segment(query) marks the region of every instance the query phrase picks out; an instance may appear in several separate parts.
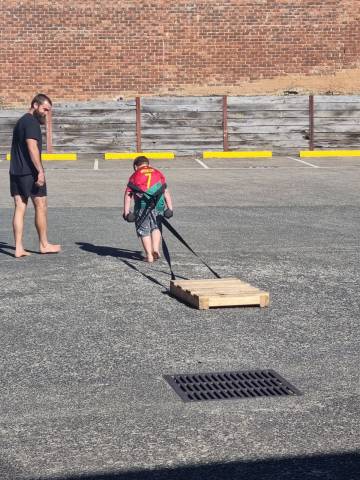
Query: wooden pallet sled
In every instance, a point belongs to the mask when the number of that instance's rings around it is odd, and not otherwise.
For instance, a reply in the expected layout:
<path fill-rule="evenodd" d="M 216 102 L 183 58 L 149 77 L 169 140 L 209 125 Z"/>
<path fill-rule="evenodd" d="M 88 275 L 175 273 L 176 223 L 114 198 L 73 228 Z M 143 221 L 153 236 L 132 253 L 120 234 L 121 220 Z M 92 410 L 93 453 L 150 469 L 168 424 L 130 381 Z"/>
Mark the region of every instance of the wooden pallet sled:
<path fill-rule="evenodd" d="M 198 309 L 208 309 L 212 307 L 243 306 L 247 306 L 251 305 L 255 306 L 266 307 L 269 305 L 269 292 L 263 291 L 237 278 L 220 278 L 222 279 L 190 280 L 172 280 L 170 284 L 170 294 L 190 305 Z"/>

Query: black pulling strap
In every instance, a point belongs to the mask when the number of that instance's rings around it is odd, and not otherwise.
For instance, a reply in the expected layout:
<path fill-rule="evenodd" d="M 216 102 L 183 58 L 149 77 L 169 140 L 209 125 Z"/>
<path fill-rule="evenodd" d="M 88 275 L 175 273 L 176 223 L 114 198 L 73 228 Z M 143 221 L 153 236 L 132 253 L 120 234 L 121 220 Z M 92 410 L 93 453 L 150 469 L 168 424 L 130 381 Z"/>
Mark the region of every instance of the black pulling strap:
<path fill-rule="evenodd" d="M 165 225 L 168 230 L 192 253 L 211 271 L 216 278 L 221 278 L 221 276 L 206 263 L 188 244 L 183 238 L 169 222 L 165 217 L 161 217 L 161 226 Z M 163 237 L 162 238 L 162 244 L 164 255 L 168 263 L 170 268 L 171 276 L 172 280 L 176 279 L 171 266 L 171 262 L 169 252 Z M 165 245 L 165 250 L 164 248 Z"/>
<path fill-rule="evenodd" d="M 133 192 L 142 195 L 146 203 L 146 206 L 140 218 L 135 219 L 137 227 L 142 224 L 142 223 L 149 212 L 154 209 L 158 199 L 165 191 L 166 185 L 163 186 L 153 194 L 142 191 L 140 188 L 129 182 L 128 186 Z M 163 224 L 178 240 L 210 270 L 217 279 L 222 277 L 206 263 L 188 244 L 162 214 L 159 218 L 159 228 L 161 233 Z M 165 258 L 169 266 L 172 280 L 176 279 L 175 275 L 172 268 L 170 253 L 164 238 L 162 235 L 162 247 Z"/>

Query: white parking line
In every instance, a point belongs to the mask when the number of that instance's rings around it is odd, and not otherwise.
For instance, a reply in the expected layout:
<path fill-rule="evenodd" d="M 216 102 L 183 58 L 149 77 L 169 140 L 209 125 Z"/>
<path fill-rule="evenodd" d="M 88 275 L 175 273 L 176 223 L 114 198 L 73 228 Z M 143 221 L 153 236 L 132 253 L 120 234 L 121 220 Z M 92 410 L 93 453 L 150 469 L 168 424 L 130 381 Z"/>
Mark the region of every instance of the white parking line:
<path fill-rule="evenodd" d="M 204 169 L 209 169 L 211 168 L 207 166 L 204 162 L 199 159 L 196 159 L 195 157 L 195 161 L 201 165 Z"/>
<path fill-rule="evenodd" d="M 287 158 L 304 164 L 310 166 L 314 168 L 321 168 L 318 166 L 305 161 L 292 157 L 287 157 Z"/>
<path fill-rule="evenodd" d="M 94 170 L 98 170 L 99 168 L 99 164 L 98 159 L 95 159 L 94 164 L 93 170 L 94 168 Z"/>

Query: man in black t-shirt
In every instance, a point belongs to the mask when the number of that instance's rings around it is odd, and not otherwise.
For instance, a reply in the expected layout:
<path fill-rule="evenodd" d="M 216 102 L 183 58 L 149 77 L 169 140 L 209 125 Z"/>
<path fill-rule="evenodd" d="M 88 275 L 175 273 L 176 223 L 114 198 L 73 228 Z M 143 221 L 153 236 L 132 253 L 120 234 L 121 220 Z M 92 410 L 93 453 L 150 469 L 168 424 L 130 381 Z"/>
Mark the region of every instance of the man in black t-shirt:
<path fill-rule="evenodd" d="M 52 105 L 50 98 L 43 94 L 39 94 L 32 100 L 30 110 L 18 120 L 13 131 L 10 166 L 10 191 L 15 203 L 15 210 L 13 220 L 13 227 L 15 242 L 15 258 L 31 255 L 24 248 L 22 244 L 24 220 L 29 197 L 31 198 L 35 209 L 35 223 L 39 238 L 39 248 L 41 253 L 58 253 L 61 249 L 60 245 L 49 244 L 47 236 L 47 189 L 43 166 L 41 161 L 42 141 L 42 135 L 40 125 L 45 123 L 47 114 L 51 111 Z"/>

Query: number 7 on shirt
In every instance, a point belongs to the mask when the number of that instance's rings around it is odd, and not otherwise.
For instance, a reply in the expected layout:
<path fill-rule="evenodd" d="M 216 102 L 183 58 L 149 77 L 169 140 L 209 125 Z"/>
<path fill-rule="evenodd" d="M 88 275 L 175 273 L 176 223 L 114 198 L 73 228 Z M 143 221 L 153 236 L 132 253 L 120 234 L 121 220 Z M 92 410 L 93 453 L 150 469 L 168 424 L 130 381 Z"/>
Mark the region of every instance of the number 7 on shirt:
<path fill-rule="evenodd" d="M 147 189 L 149 189 L 151 184 L 151 181 L 152 173 L 146 173 L 144 174 L 147 178 Z"/>

